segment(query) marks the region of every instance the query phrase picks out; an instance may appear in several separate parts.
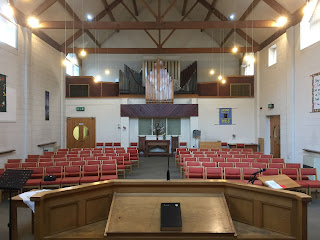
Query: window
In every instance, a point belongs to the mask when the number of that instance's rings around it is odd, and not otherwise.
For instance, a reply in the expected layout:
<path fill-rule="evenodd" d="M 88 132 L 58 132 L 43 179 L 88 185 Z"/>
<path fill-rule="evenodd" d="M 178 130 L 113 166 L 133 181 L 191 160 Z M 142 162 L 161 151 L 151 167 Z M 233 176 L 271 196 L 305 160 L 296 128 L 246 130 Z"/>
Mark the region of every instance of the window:
<path fill-rule="evenodd" d="M 66 58 L 66 74 L 70 76 L 78 76 L 80 75 L 80 71 L 79 64 L 77 58 L 75 54 L 71 53 L 72 54 L 68 54 Z"/>
<path fill-rule="evenodd" d="M 269 59 L 268 63 L 269 63 L 268 65 L 269 67 L 275 64 L 276 64 L 277 60 L 277 53 L 276 44 L 272 46 L 269 48 L 268 59 L 269 57 L 268 61 Z"/>
<path fill-rule="evenodd" d="M 166 135 L 181 135 L 181 119 L 177 118 L 173 119 L 159 118 L 140 118 L 139 121 L 139 135 L 157 135 L 156 130 L 157 128 L 158 130 L 158 135 L 162 135 L 162 134 L 166 133 Z"/>
<path fill-rule="evenodd" d="M 15 18 L 14 17 L 12 9 L 9 4 L 7 0 L 0 0 L 0 33 L 1 31 L 0 38 L 0 42 L 2 42 L 12 47 L 17 48 L 17 38 L 18 30 Z"/>
<path fill-rule="evenodd" d="M 241 84 L 230 84 L 230 96 L 251 96 L 251 84 L 249 83 L 245 83 Z"/>
<path fill-rule="evenodd" d="M 301 50 L 319 41 L 320 41 L 320 4 L 318 0 L 309 0 L 304 10 L 304 15 L 300 24 L 300 48 Z"/>

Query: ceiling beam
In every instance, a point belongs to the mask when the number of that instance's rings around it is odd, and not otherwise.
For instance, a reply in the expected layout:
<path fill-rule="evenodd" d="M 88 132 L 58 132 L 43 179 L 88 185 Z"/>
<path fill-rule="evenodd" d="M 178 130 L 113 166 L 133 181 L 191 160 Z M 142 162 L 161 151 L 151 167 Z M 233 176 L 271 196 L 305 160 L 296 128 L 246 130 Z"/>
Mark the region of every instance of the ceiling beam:
<path fill-rule="evenodd" d="M 254 28 L 278 28 L 274 25 L 276 21 L 270 20 L 249 20 L 247 21 L 190 21 L 186 22 L 178 21 L 151 22 L 121 22 L 99 21 L 95 22 L 69 21 L 49 21 L 41 22 L 41 29 L 65 29 L 65 27 L 68 29 L 82 29 L 80 28 L 89 29 L 112 29 L 133 30 L 154 29 L 152 30 L 177 29 L 214 29 L 227 28 L 231 29 L 236 25 L 237 28 L 245 28 L 249 25 Z M 244 33 L 241 29 L 237 29 Z"/>
<path fill-rule="evenodd" d="M 136 0 L 132 0 L 133 2 L 134 11 L 136 16 L 138 16 L 138 10 Z"/>
<path fill-rule="evenodd" d="M 98 14 L 97 15 L 92 21 L 99 21 L 109 12 L 105 9 Z M 121 0 L 115 0 L 110 4 L 109 5 L 109 11 L 111 11 L 123 1 Z"/>
<path fill-rule="evenodd" d="M 73 15 L 73 19 L 76 21 L 81 21 L 81 20 L 73 10 L 69 4 L 64 0 L 58 0 L 59 2 L 66 10 L 72 17 Z M 89 30 L 85 29 L 84 31 L 96 45 L 97 46 L 100 48 L 101 46 L 97 39 L 95 38 Z M 64 44 L 62 45 L 63 49 L 65 47 Z"/>
<path fill-rule="evenodd" d="M 287 16 L 288 18 L 291 17 L 291 13 L 285 8 L 275 0 L 263 0 L 266 4 L 270 6 L 270 7 L 281 15 Z"/>
<path fill-rule="evenodd" d="M 38 16 L 42 14 L 44 12 L 58 0 L 47 0 L 45 1 L 41 4 L 33 11 L 31 15 L 34 16 Z"/>
<path fill-rule="evenodd" d="M 211 9 L 210 11 L 209 9 L 208 12 L 206 16 L 204 21 L 209 21 L 210 17 L 212 13 Z M 212 0 L 211 7 L 211 8 L 215 8 L 217 1 L 218 0 Z M 205 29 L 201 29 L 201 33 L 203 30 Z"/>
<path fill-rule="evenodd" d="M 182 16 L 186 15 L 185 14 L 186 9 L 188 1 L 189 0 L 184 0 L 183 5 L 182 12 Z"/>
<path fill-rule="evenodd" d="M 286 33 L 287 29 L 300 23 L 303 17 L 303 10 L 305 6 L 304 4 L 301 8 L 300 8 L 291 16 L 290 21 L 286 26 L 286 27 L 279 30 L 263 42 L 260 45 L 260 50 L 261 50 L 266 47 L 283 34 Z"/>
<path fill-rule="evenodd" d="M 162 15 L 160 21 L 164 18 L 167 13 L 169 12 L 176 2 L 178 0 L 174 0 L 171 4 Z"/>
<path fill-rule="evenodd" d="M 222 21 L 226 21 L 230 22 L 227 17 L 226 17 L 220 12 L 215 8 L 211 8 L 211 5 L 205 0 L 198 0 L 201 4 L 209 10 L 211 10 L 213 14 L 217 17 Z M 253 43 L 255 47 L 260 45 L 255 41 L 242 30 L 241 29 L 237 29 L 237 33 L 245 40 L 249 43 Z M 238 25 L 239 22 L 242 22 L 240 21 L 233 21 L 230 23 L 236 24 L 236 28 L 246 28 L 244 27 L 248 24 L 247 23 L 246 21 L 242 21 L 245 24 L 243 25 Z M 254 24 L 255 20 L 249 22 L 253 24 L 250 26 L 254 27 Z M 234 28 L 234 26 L 230 28 Z"/>
<path fill-rule="evenodd" d="M 253 0 L 253 1 L 249 6 L 242 16 L 238 19 L 242 21 L 246 19 L 249 14 L 250 14 L 260 1 L 261 0 Z M 232 29 L 227 35 L 221 43 L 221 46 L 223 46 L 228 40 L 234 32 L 234 29 Z M 251 27 L 250 25 L 249 27 Z"/>
<path fill-rule="evenodd" d="M 204 53 L 232 53 L 232 48 L 228 47 L 226 48 L 97 48 L 85 48 L 85 51 L 89 54 L 124 54 L 182 54 L 199 53 L 197 54 Z M 246 48 L 241 46 L 238 50 L 239 53 L 244 53 L 246 52 Z M 82 49 L 83 48 L 75 48 L 73 53 L 80 53 Z M 73 48 L 68 48 L 66 53 L 71 53 L 73 52 Z M 259 50 L 258 46 L 253 48 L 255 52 Z"/>
<path fill-rule="evenodd" d="M 158 19 L 158 17 L 154 11 L 152 9 L 145 1 L 146 0 L 141 0 L 142 2 L 149 11 L 155 18 L 156 19 Z"/>
<path fill-rule="evenodd" d="M 111 10 L 109 10 L 109 3 L 108 5 L 107 0 L 101 0 L 105 8 L 105 9 L 107 12 L 111 20 L 111 21 L 115 22 L 116 21 L 114 16 Z M 116 29 L 116 32 L 119 32 L 119 29 Z"/>

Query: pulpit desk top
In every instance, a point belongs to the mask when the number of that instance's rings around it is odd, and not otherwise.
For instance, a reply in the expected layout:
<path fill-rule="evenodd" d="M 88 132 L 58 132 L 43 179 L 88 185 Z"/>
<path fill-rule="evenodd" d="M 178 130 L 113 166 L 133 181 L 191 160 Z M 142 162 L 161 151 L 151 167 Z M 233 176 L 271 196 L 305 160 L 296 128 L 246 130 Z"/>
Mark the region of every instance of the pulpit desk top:
<path fill-rule="evenodd" d="M 170 140 L 147 140 L 145 141 L 146 149 L 146 156 L 167 156 L 169 155 L 170 147 Z M 150 151 L 155 148 L 159 148 L 163 150 L 164 151 Z"/>

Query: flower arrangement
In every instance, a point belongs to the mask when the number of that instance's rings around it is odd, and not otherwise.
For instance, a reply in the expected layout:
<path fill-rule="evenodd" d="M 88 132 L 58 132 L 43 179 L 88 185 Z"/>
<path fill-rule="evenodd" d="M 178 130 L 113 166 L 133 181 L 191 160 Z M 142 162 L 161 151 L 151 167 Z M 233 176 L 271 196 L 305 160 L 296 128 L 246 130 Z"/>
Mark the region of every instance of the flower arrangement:
<path fill-rule="evenodd" d="M 158 136 L 161 134 L 166 134 L 164 133 L 165 127 L 163 123 L 161 127 L 160 124 L 157 120 L 157 122 L 155 122 L 155 129 L 154 127 L 153 131 L 157 137 L 158 140 Z"/>
<path fill-rule="evenodd" d="M 163 140 L 166 140 L 166 133 L 163 133 L 162 136 L 163 136 Z"/>

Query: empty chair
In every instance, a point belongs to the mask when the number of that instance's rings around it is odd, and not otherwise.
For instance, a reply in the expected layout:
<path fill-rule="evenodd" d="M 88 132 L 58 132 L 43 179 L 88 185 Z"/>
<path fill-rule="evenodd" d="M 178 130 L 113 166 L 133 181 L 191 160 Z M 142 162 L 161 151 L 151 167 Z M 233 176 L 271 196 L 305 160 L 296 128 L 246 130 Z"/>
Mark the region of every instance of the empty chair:
<path fill-rule="evenodd" d="M 124 158 L 124 164 L 127 171 L 128 169 L 131 176 L 132 174 L 132 163 L 130 159 L 130 154 L 128 153 L 120 153 L 117 155 L 125 157 Z"/>
<path fill-rule="evenodd" d="M 54 162 L 50 161 L 51 162 L 39 162 L 38 165 L 40 167 L 50 167 L 54 166 Z"/>
<path fill-rule="evenodd" d="M 268 167 L 271 168 L 276 168 L 280 169 L 284 167 L 284 164 L 282 163 L 269 163 Z"/>
<path fill-rule="evenodd" d="M 117 153 L 105 153 L 105 157 L 106 156 L 112 157 L 117 156 Z"/>
<path fill-rule="evenodd" d="M 39 189 L 41 187 L 41 183 L 43 179 L 44 175 L 44 168 L 36 167 L 29 167 L 28 170 L 33 170 L 33 172 L 31 176 L 26 183 L 24 187 L 25 188 Z"/>
<path fill-rule="evenodd" d="M 36 162 L 25 162 L 21 164 L 22 169 L 23 168 L 38 167 L 38 163 Z"/>
<path fill-rule="evenodd" d="M 109 160 L 112 158 L 109 156 L 99 156 L 98 155 L 97 160 Z"/>
<path fill-rule="evenodd" d="M 104 152 L 106 154 L 113 154 L 116 152 L 112 149 L 114 148 L 106 148 Z"/>
<path fill-rule="evenodd" d="M 78 156 L 82 158 L 87 157 L 91 157 L 91 156 L 90 152 L 89 154 L 81 154 Z"/>
<path fill-rule="evenodd" d="M 225 159 L 220 157 L 213 157 L 212 160 L 212 162 L 217 162 L 217 163 L 221 162 L 225 162 Z"/>
<path fill-rule="evenodd" d="M 247 154 L 247 158 L 252 158 L 257 159 L 255 158 L 260 158 L 260 154 Z"/>
<path fill-rule="evenodd" d="M 270 159 L 271 163 L 285 163 L 283 158 L 272 158 Z"/>
<path fill-rule="evenodd" d="M 117 164 L 117 161 L 115 159 L 111 159 L 109 160 L 102 160 L 101 165 L 116 164 Z"/>
<path fill-rule="evenodd" d="M 67 155 L 65 154 L 56 154 L 57 155 L 54 155 L 53 159 L 56 160 L 54 159 L 61 158 L 66 158 Z"/>
<path fill-rule="evenodd" d="M 100 178 L 99 175 L 99 166 L 97 165 L 86 165 L 88 166 L 83 166 L 83 175 L 80 179 L 80 184 L 87 183 L 98 182 Z"/>
<path fill-rule="evenodd" d="M 125 179 L 125 172 L 124 157 L 122 156 L 114 156 L 111 158 L 117 161 L 117 166 L 118 174 L 118 176 L 120 172 L 121 174 Z"/>
<path fill-rule="evenodd" d="M 42 155 L 41 154 L 40 159 L 42 158 L 43 159 L 47 158 L 45 159 L 52 159 L 54 155 Z"/>
<path fill-rule="evenodd" d="M 71 157 L 70 156 L 69 161 L 73 162 L 74 161 L 80 161 L 83 159 L 80 157 Z"/>
<path fill-rule="evenodd" d="M 136 147 L 127 147 L 127 151 L 130 150 L 138 150 L 138 148 Z"/>
<path fill-rule="evenodd" d="M 113 147 L 121 147 L 121 143 L 119 142 L 114 142 L 113 145 Z"/>
<path fill-rule="evenodd" d="M 103 149 L 95 149 L 91 151 L 92 156 L 93 155 L 99 153 L 103 153 Z"/>
<path fill-rule="evenodd" d="M 197 154 L 201 154 L 201 155 L 205 154 L 204 151 L 192 151 L 192 155 L 193 153 L 194 155 Z"/>
<path fill-rule="evenodd" d="M 209 151 L 209 149 L 205 148 L 200 148 L 199 151 L 206 152 L 204 151 Z"/>
<path fill-rule="evenodd" d="M 54 160 L 51 158 L 41 158 L 40 157 L 39 162 L 51 162 Z"/>
<path fill-rule="evenodd" d="M 260 169 L 264 168 L 267 168 L 267 164 L 265 163 L 252 163 L 251 166 L 253 168 L 262 168 Z"/>
<path fill-rule="evenodd" d="M 235 165 L 236 168 L 250 168 L 251 163 L 245 162 L 236 162 Z"/>
<path fill-rule="evenodd" d="M 230 152 L 232 150 L 228 148 L 221 148 L 220 151 L 225 152 Z"/>
<path fill-rule="evenodd" d="M 42 180 L 41 183 L 41 188 L 60 188 L 61 184 L 61 177 L 63 172 L 62 171 L 62 167 L 58 166 L 55 166 L 51 167 L 45 167 L 45 175 L 51 175 L 56 177 L 57 178 L 53 181 L 48 181 Z"/>
<path fill-rule="evenodd" d="M 241 181 L 241 169 L 239 168 L 230 168 L 226 167 L 228 168 L 224 168 L 224 179 L 237 180 Z"/>
<path fill-rule="evenodd" d="M 212 154 L 214 153 L 208 154 L 206 152 L 206 157 L 215 158 L 219 157 L 218 156 L 218 154 Z"/>
<path fill-rule="evenodd" d="M 77 154 L 68 154 L 65 156 L 69 159 L 75 157 L 79 157 L 79 155 Z"/>
<path fill-rule="evenodd" d="M 179 147 L 187 147 L 187 142 L 179 142 Z"/>
<path fill-rule="evenodd" d="M 95 160 L 97 159 L 93 156 L 89 157 L 85 157 L 81 160 L 86 161 Z"/>
<path fill-rule="evenodd" d="M 86 162 L 84 161 L 72 161 L 71 164 L 71 166 L 85 166 L 86 164 Z"/>
<path fill-rule="evenodd" d="M 28 158 L 24 160 L 26 161 L 24 162 L 38 162 L 38 158 Z"/>
<path fill-rule="evenodd" d="M 54 162 L 68 161 L 67 160 L 67 158 L 66 157 L 62 157 L 60 158 L 54 158 Z"/>
<path fill-rule="evenodd" d="M 103 145 L 105 145 L 105 148 L 112 148 L 113 147 L 113 143 L 111 142 L 107 142 Z"/>
<path fill-rule="evenodd" d="M 17 163 L 5 163 L 5 169 L 16 169 L 21 168 L 21 163 L 19 162 Z"/>
<path fill-rule="evenodd" d="M 237 158 L 241 158 L 239 159 L 243 158 L 246 158 L 246 154 L 234 154 L 234 156 L 232 157 Z"/>
<path fill-rule="evenodd" d="M 39 155 L 28 155 L 28 158 L 39 158 L 41 156 Z"/>
<path fill-rule="evenodd" d="M 299 168 L 297 169 L 301 168 L 301 164 L 299 163 L 285 163 L 285 168 Z"/>
<path fill-rule="evenodd" d="M 298 180 L 299 179 L 298 170 L 297 168 L 284 168 L 280 169 L 281 174 L 287 175 L 289 177 L 294 180 Z"/>
<path fill-rule="evenodd" d="M 262 158 L 270 158 L 268 159 L 273 158 L 273 155 L 271 154 L 263 154 L 259 157 Z"/>
<path fill-rule="evenodd" d="M 236 146 L 236 148 L 245 148 L 245 144 L 241 143 L 237 143 Z"/>
<path fill-rule="evenodd" d="M 97 142 L 96 144 L 96 148 L 104 148 L 104 143 L 102 142 Z"/>
<path fill-rule="evenodd" d="M 206 167 L 205 170 L 205 179 L 222 179 L 223 177 L 223 172 L 221 167 Z"/>
<path fill-rule="evenodd" d="M 199 157 L 198 160 L 200 162 L 211 162 L 211 158 L 209 157 Z"/>
<path fill-rule="evenodd" d="M 267 158 L 256 158 L 255 161 L 257 163 L 269 163 L 269 159 Z"/>
<path fill-rule="evenodd" d="M 201 165 L 206 168 L 207 167 L 217 167 L 217 163 L 215 162 L 201 162 Z"/>
<path fill-rule="evenodd" d="M 118 175 L 117 166 L 116 164 L 105 164 L 101 166 L 101 174 L 100 181 L 110 180 L 114 179 L 118 179 Z"/>
<path fill-rule="evenodd" d="M 102 153 L 93 153 L 93 157 L 97 158 L 98 157 L 104 156 L 106 154 Z"/>
<path fill-rule="evenodd" d="M 130 147 L 137 147 L 138 146 L 138 142 L 130 142 Z"/>
<path fill-rule="evenodd" d="M 127 149 L 127 154 L 128 152 L 130 157 L 129 158 L 132 163 L 132 166 L 135 166 L 139 167 L 139 159 L 138 150 L 134 149 Z"/>
<path fill-rule="evenodd" d="M 240 158 L 226 158 L 226 162 L 239 163 L 240 162 Z"/>
<path fill-rule="evenodd" d="M 226 142 L 221 142 L 221 147 L 227 148 L 228 147 L 228 143 Z"/>
<path fill-rule="evenodd" d="M 186 170 L 187 172 L 188 167 L 201 167 L 201 163 L 200 162 L 196 162 L 190 161 L 192 162 L 186 162 L 185 167 L 184 165 L 182 173 L 184 173 L 184 177 L 187 178 L 188 178 L 187 174 Z"/>
<path fill-rule="evenodd" d="M 243 168 L 242 170 L 242 174 L 243 182 L 246 183 L 253 177 L 253 173 L 255 173 L 259 171 L 261 169 L 257 168 Z M 260 176 L 260 174 L 256 174 L 255 178 L 254 185 L 258 185 L 261 186 L 263 185 L 261 181 L 256 178 Z"/>
<path fill-rule="evenodd" d="M 189 166 L 187 169 L 187 171 L 185 177 L 188 179 L 204 179 L 204 167 L 200 166 Z"/>
<path fill-rule="evenodd" d="M 206 157 L 206 155 L 204 154 L 193 154 L 193 157 L 198 157 L 196 158 L 202 157 Z"/>
<path fill-rule="evenodd" d="M 99 160 L 88 160 L 87 163 L 87 165 L 100 165 L 101 163 L 101 161 Z"/>
<path fill-rule="evenodd" d="M 254 163 L 255 161 L 255 159 L 253 158 L 241 158 L 241 162 L 243 162 Z"/>
<path fill-rule="evenodd" d="M 64 169 L 64 178 L 61 179 L 61 187 L 69 186 L 78 185 L 80 184 L 81 172 L 81 166 L 65 166 Z"/>
<path fill-rule="evenodd" d="M 7 163 L 21 163 L 22 161 L 22 159 L 9 159 L 8 158 Z"/>
<path fill-rule="evenodd" d="M 119 154 L 120 153 L 126 153 L 126 150 L 122 148 L 121 149 L 119 148 L 120 149 L 115 149 L 115 153 Z"/>
<path fill-rule="evenodd" d="M 65 167 L 66 166 L 70 166 L 70 162 L 68 161 L 58 161 L 57 163 L 56 161 L 54 165 L 57 166 Z"/>
<path fill-rule="evenodd" d="M 199 150 L 196 148 L 189 148 L 188 150 L 193 153 L 193 152 L 197 152 Z"/>
<path fill-rule="evenodd" d="M 233 158 L 233 155 L 231 154 L 220 154 L 219 156 L 222 158 Z"/>
<path fill-rule="evenodd" d="M 221 149 L 217 148 L 213 148 L 209 150 L 213 152 L 217 152 Z"/>
<path fill-rule="evenodd" d="M 218 165 L 218 167 L 226 168 L 230 167 L 228 168 L 233 168 L 234 166 L 234 164 L 229 162 L 230 163 L 224 162 L 219 162 Z"/>
<path fill-rule="evenodd" d="M 309 190 L 309 194 L 310 196 L 313 189 L 316 190 L 316 194 L 320 187 L 320 181 L 318 181 L 317 176 L 317 172 L 315 168 L 301 168 L 300 171 L 300 180 L 302 179 L 299 184 L 303 186 L 306 184 L 308 185 Z M 308 180 L 302 180 L 305 179 L 308 178 Z M 304 184 L 300 184 L 303 182 Z M 309 178 L 311 177 L 312 179 Z"/>
<path fill-rule="evenodd" d="M 279 169 L 275 168 L 267 168 L 266 171 L 262 172 L 262 176 L 277 175 L 279 174 Z"/>

